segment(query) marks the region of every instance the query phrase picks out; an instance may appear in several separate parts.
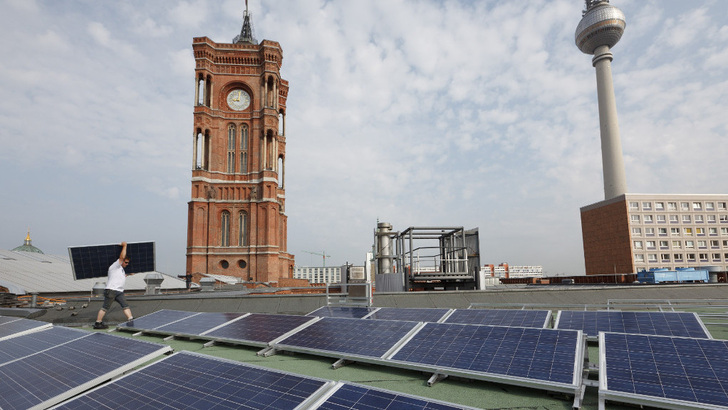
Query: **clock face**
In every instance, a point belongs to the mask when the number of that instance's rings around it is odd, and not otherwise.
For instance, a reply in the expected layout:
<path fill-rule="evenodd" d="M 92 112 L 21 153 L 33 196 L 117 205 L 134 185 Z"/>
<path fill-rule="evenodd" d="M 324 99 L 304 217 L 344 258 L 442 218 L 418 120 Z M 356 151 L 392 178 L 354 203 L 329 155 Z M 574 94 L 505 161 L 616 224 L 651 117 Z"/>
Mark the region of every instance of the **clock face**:
<path fill-rule="evenodd" d="M 245 91 L 241 89 L 234 89 L 228 94 L 227 99 L 227 103 L 231 109 L 238 111 L 246 109 L 250 103 L 250 98 L 249 94 Z"/>

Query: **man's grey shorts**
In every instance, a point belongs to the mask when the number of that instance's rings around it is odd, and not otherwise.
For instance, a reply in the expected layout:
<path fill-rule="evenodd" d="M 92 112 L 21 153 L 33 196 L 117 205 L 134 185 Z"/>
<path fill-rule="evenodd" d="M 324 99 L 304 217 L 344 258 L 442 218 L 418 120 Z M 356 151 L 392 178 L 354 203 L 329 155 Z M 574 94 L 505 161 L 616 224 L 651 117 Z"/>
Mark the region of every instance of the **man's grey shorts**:
<path fill-rule="evenodd" d="M 123 310 L 129 307 L 129 306 L 125 299 L 123 290 L 122 292 L 109 289 L 104 289 L 104 301 L 102 306 L 102 310 L 107 312 L 110 307 L 113 301 L 117 301 Z"/>

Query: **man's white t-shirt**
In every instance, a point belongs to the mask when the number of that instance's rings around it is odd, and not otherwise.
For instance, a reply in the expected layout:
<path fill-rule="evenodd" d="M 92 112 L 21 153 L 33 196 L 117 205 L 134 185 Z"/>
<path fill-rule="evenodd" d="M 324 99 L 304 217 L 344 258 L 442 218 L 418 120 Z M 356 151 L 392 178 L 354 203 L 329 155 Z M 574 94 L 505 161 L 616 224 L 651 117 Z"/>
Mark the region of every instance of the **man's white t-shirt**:
<path fill-rule="evenodd" d="M 108 276 L 106 288 L 107 289 L 123 292 L 124 288 L 126 275 L 124 269 L 121 265 L 118 259 L 108 268 Z"/>

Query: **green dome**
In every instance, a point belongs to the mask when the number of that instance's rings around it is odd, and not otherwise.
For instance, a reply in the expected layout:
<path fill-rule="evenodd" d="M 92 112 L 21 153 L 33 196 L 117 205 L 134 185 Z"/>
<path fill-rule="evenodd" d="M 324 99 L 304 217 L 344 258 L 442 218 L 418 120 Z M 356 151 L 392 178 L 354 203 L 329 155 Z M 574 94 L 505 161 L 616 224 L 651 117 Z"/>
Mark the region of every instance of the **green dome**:
<path fill-rule="evenodd" d="M 43 254 L 43 251 L 42 251 L 38 248 L 32 245 L 30 236 L 28 231 L 28 233 L 24 242 L 24 244 L 13 249 L 12 250 L 12 251 L 23 252 L 38 253 Z"/>

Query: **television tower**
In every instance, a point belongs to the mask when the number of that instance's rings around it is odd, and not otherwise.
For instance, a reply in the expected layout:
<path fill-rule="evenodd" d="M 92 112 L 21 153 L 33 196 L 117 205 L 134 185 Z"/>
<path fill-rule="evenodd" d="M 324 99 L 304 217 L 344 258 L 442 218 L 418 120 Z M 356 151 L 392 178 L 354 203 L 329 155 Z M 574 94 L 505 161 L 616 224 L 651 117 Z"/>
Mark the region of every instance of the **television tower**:
<path fill-rule="evenodd" d="M 626 181 L 618 123 L 616 104 L 611 71 L 611 63 L 613 56 L 610 50 L 620 40 L 626 25 L 625 17 L 622 11 L 609 4 L 609 0 L 585 0 L 586 6 L 575 33 L 575 44 L 583 53 L 593 55 L 592 63 L 596 70 L 597 87 L 603 172 L 605 200 L 627 193 Z"/>

